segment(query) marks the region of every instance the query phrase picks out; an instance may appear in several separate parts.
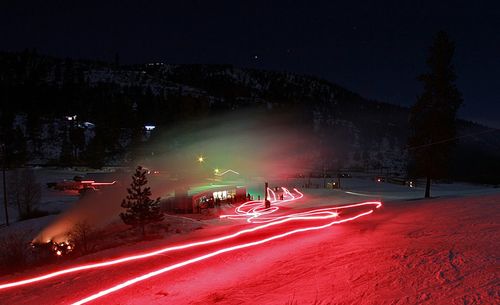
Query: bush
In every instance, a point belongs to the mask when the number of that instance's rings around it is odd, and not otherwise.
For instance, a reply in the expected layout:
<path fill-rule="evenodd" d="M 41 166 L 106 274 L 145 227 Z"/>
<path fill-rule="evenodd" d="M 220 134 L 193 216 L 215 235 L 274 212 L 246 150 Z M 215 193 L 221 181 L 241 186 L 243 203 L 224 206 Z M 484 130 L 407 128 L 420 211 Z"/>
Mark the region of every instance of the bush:
<path fill-rule="evenodd" d="M 24 233 L 11 233 L 4 236 L 0 237 L 0 270 L 4 273 L 9 273 L 13 271 L 19 270 L 27 266 L 29 259 L 30 248 L 28 234 Z"/>
<path fill-rule="evenodd" d="M 80 255 L 84 255 L 95 251 L 97 246 L 97 242 L 102 234 L 94 229 L 88 222 L 84 221 L 76 224 L 73 228 L 68 234 L 68 240 L 70 244 L 74 246 L 74 251 L 80 254 Z"/>
<path fill-rule="evenodd" d="M 8 190 L 9 200 L 11 204 L 17 207 L 20 218 L 25 219 L 39 217 L 48 215 L 36 208 L 40 201 L 41 197 L 41 185 L 37 181 L 36 176 L 33 170 L 28 168 L 24 168 L 22 169 L 17 169 L 11 172 L 9 176 L 9 186 Z"/>

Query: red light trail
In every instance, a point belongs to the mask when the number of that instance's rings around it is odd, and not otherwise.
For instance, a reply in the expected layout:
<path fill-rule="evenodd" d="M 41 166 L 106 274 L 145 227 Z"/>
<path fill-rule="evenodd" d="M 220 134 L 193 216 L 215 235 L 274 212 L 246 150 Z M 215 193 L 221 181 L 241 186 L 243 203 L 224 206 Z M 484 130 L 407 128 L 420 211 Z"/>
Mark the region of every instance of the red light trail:
<path fill-rule="evenodd" d="M 279 210 L 279 206 L 283 205 L 285 203 L 297 200 L 303 198 L 303 194 L 295 188 L 294 190 L 299 196 L 295 196 L 286 188 L 282 187 L 283 192 L 287 197 L 287 199 L 277 200 L 275 192 L 268 188 L 268 197 L 272 197 L 271 203 L 273 204 L 271 207 L 266 209 L 264 205 L 262 200 L 255 200 L 246 202 L 242 204 L 235 209 L 236 214 L 228 215 L 221 215 L 220 218 L 240 219 L 242 218 L 246 219 L 250 223 L 259 223 L 270 222 L 278 219 L 275 217 L 264 217 L 263 215 L 271 214 Z"/>
<path fill-rule="evenodd" d="M 221 218 L 239 219 L 244 218 L 251 223 L 264 223 L 252 228 L 241 230 L 231 234 L 210 239 L 168 247 L 135 255 L 127 256 L 97 263 L 92 263 L 69 268 L 22 280 L 8 283 L 0 284 L 0 290 L 39 282 L 71 273 L 92 269 L 105 267 L 155 256 L 166 252 L 180 250 L 198 246 L 212 244 L 249 233 L 254 232 L 291 221 L 304 220 L 326 220 L 339 217 L 339 211 L 351 208 L 369 206 L 377 208 L 381 207 L 381 201 L 366 202 L 348 205 L 310 210 L 303 212 L 287 214 L 279 216 L 270 215 L 279 210 L 280 205 L 303 198 L 303 194 L 296 189 L 293 190 L 297 195 L 292 194 L 288 189 L 282 187 L 284 200 L 276 200 L 276 194 L 269 188 L 268 193 L 273 200 L 271 208 L 265 209 L 262 200 L 250 201 L 244 203 L 235 209 L 236 215 L 221 215 Z M 169 271 L 225 253 L 259 245 L 291 235 L 303 232 L 325 229 L 336 224 L 344 223 L 371 214 L 375 209 L 371 209 L 359 213 L 351 217 L 338 220 L 334 220 L 320 226 L 307 226 L 273 235 L 269 237 L 246 243 L 242 243 L 224 248 L 174 264 L 166 266 L 157 270 L 132 278 L 122 283 L 89 296 L 72 304 L 84 304 L 134 284 L 162 274 Z"/>
<path fill-rule="evenodd" d="M 72 305 L 79 305 L 87 303 L 109 294 L 117 291 L 134 284 L 148 279 L 178 268 L 200 261 L 228 252 L 259 245 L 297 233 L 327 228 L 335 224 L 343 223 L 371 214 L 374 210 L 370 210 L 352 217 L 337 221 L 333 221 L 324 225 L 303 228 L 290 231 L 257 241 L 241 244 L 234 246 L 225 248 L 200 256 L 172 265 L 154 271 L 134 278 L 112 287 L 89 296 L 76 302 L 72 303 Z M 325 219 L 335 217 L 333 212 L 330 216 L 317 216 L 313 219 Z M 380 202 L 367 202 L 364 204 L 373 204 L 380 208 Z M 302 219 L 312 219 L 310 218 L 299 218 Z"/>
<path fill-rule="evenodd" d="M 145 253 L 109 260 L 104 262 L 87 264 L 65 269 L 50 273 L 27 279 L 3 284 L 0 284 L 0 290 L 13 287 L 20 286 L 42 281 L 60 276 L 66 274 L 86 270 L 105 267 L 154 256 L 172 251 L 185 249 L 202 245 L 205 245 L 218 242 L 236 237 L 246 233 L 254 232 L 268 227 L 282 223 L 283 222 L 277 222 L 238 231 L 232 234 L 227 235 L 207 240 L 189 243 L 181 245 L 168 247 Z M 288 201 L 294 200 L 302 198 L 303 194 L 302 194 L 296 190 L 300 196 L 296 197 L 292 196 Z M 254 204 L 258 202 L 262 205 L 262 201 L 250 201 L 249 203 Z"/>

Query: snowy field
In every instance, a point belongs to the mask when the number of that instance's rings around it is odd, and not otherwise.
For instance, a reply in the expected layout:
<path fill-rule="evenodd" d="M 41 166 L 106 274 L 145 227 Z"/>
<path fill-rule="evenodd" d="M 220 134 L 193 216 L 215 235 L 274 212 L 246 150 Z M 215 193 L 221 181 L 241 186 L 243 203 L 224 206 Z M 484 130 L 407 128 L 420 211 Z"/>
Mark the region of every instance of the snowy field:
<path fill-rule="evenodd" d="M 136 284 L 89 303 L 94 304 L 348 304 L 461 304 L 498 304 L 500 300 L 499 280 L 500 188 L 457 183 L 432 185 L 432 200 L 422 200 L 423 189 L 376 182 L 370 179 L 350 178 L 342 180 L 342 190 L 313 189 L 300 188 L 304 180 L 272 181 L 270 186 L 284 183 L 299 187 L 305 197 L 289 205 L 291 210 L 298 210 L 381 199 L 385 206 L 366 217 L 313 232 L 305 232 L 253 247 L 222 254 L 166 273 Z M 136 276 L 239 242 L 260 238 L 259 233 L 220 244 L 205 246 L 189 250 L 164 254 L 140 261 L 72 274 L 31 285 L 0 290 L 0 304 L 68 304 Z M 251 226 L 240 220 L 212 220 L 201 221 L 203 229 L 173 235 L 167 240 L 155 240 L 116 247 L 55 265 L 47 266 L 0 278 L 0 284 L 87 262 L 97 261 L 190 241 L 219 236 Z M 69 208 L 77 199 L 71 195 L 61 195 L 45 190 L 42 205 L 59 209 Z M 4 233 L 14 228 L 41 227 L 53 219 L 53 215 L 17 223 L 8 229 L 0 228 Z M 189 222 L 185 219 L 168 217 L 168 221 Z M 277 233 L 281 227 L 264 234 Z M 322 185 L 324 179 L 315 179 L 317 183 Z"/>
<path fill-rule="evenodd" d="M 63 192 L 57 191 L 47 188 L 47 183 L 52 182 L 57 182 L 65 180 L 72 180 L 76 176 L 84 175 L 84 172 L 65 169 L 55 169 L 33 168 L 38 183 L 40 183 L 42 193 L 40 203 L 38 206 L 41 210 L 56 214 L 66 210 L 71 207 L 73 203 L 77 201 L 79 197 L 77 191 L 69 191 Z M 15 222 L 18 218 L 18 212 L 15 206 L 9 206 L 9 218 L 11 222 Z M 0 218 L 2 225 L 5 221 L 5 215 L 2 205 L 2 212 Z M 0 188 L 0 194 L 3 205 L 3 188 Z M 7 193 L 9 193 L 9 181 L 7 178 Z M 0 183 L 4 182 L 0 175 Z M 9 172 L 7 171 L 6 176 L 9 177 Z"/>

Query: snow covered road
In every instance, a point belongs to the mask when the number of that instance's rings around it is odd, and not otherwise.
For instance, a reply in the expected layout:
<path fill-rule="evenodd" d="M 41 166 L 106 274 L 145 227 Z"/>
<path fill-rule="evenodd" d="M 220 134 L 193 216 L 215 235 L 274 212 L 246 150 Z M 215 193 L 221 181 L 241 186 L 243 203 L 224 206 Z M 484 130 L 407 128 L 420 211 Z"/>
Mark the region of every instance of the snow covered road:
<path fill-rule="evenodd" d="M 251 220 L 266 223 L 243 229 L 237 230 L 232 233 L 197 241 L 188 241 L 187 243 L 128 257 L 113 259 L 86 265 L 82 265 L 67 269 L 59 269 L 54 273 L 50 272 L 43 274 L 13 280 L 0 284 L 0 289 L 4 290 L 22 288 L 29 286 L 44 292 L 54 290 L 51 282 L 58 280 L 62 277 L 68 279 L 61 282 L 63 286 L 71 286 L 63 291 L 73 290 L 75 286 L 83 286 L 77 291 L 85 291 L 87 283 L 93 278 L 105 279 L 102 283 L 106 283 L 110 287 L 96 294 L 91 295 L 71 303 L 78 304 L 99 301 L 111 293 L 115 294 L 123 289 L 167 272 L 235 251 L 252 247 L 260 247 L 273 241 L 297 234 L 313 233 L 318 230 L 326 229 L 333 225 L 349 222 L 368 215 L 381 206 L 380 202 L 369 202 L 346 206 L 330 208 L 310 209 L 281 213 L 276 217 L 269 216 L 279 210 L 279 206 L 301 198 L 302 194 L 295 190 L 295 196 L 283 187 L 287 193 L 283 201 L 278 200 L 272 191 L 274 204 L 271 209 L 253 209 L 242 214 L 229 217 L 247 217 Z M 134 270 L 135 275 L 124 274 L 120 275 L 121 270 Z M 258 207 L 262 206 L 262 202 L 248 202 L 253 206 Z M 114 279 L 120 279 L 121 282 L 115 283 Z M 127 268 L 122 268 L 125 263 Z M 38 298 L 41 293 L 36 293 Z M 241 212 L 240 208 L 235 209 Z M 79 275 L 84 272 L 83 276 Z"/>
<path fill-rule="evenodd" d="M 131 286 L 91 303 L 96 304 L 227 304 L 309 304 L 317 300 L 327 304 L 491 304 L 498 302 L 498 223 L 500 195 L 485 195 L 465 198 L 445 198 L 423 201 L 390 202 L 381 211 L 362 219 L 323 230 L 295 235 L 254 247 L 222 254 Z M 170 253 L 133 264 L 86 272 L 49 281 L 41 285 L 5 290 L 0 292 L 0 304 L 68 304 L 129 278 L 181 260 L 214 250 L 219 244 L 177 253 Z M 265 234 L 248 234 L 241 242 L 264 238 L 277 232 L 281 229 L 277 226 Z M 227 228 L 232 231 L 245 226 L 233 225 Z M 221 246 L 233 246 L 235 241 L 228 241 Z"/>

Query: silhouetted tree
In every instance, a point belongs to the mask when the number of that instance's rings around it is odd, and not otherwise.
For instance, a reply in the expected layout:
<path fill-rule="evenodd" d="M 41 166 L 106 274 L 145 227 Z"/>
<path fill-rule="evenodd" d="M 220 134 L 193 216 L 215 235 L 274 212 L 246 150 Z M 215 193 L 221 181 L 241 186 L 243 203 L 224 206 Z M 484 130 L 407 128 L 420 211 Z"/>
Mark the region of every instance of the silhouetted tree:
<path fill-rule="evenodd" d="M 74 245 L 76 250 L 79 254 L 84 255 L 94 251 L 97 245 L 98 238 L 102 235 L 97 231 L 86 221 L 82 221 L 77 223 L 76 223 L 72 229 L 68 234 L 69 239 L 69 243 Z"/>
<path fill-rule="evenodd" d="M 120 152 L 116 149 L 119 136 L 119 129 L 115 128 L 108 124 L 102 123 L 98 123 L 94 129 L 95 135 L 90 142 L 86 148 L 84 155 L 84 159 L 88 165 L 95 168 L 99 168 L 105 165 L 105 162 L 108 156 L 113 156 L 118 154 Z"/>
<path fill-rule="evenodd" d="M 11 128 L 1 128 L 0 133 L 0 145 L 5 145 L 5 162 L 6 167 L 17 167 L 22 165 L 26 162 L 27 156 L 27 151 L 26 138 L 20 128 L 16 127 L 15 129 Z"/>
<path fill-rule="evenodd" d="M 450 156 L 450 152 L 454 144 L 456 113 L 462 102 L 462 96 L 455 84 L 456 76 L 452 62 L 455 46 L 446 33 L 441 31 L 436 36 L 427 59 L 427 64 L 430 71 L 417 77 L 423 83 L 424 89 L 422 93 L 417 99 L 415 105 L 411 108 L 410 117 L 411 135 L 409 141 L 411 152 L 415 160 L 416 174 L 426 176 L 425 198 L 430 197 L 430 187 L 431 179 L 443 177 L 447 172 Z"/>
<path fill-rule="evenodd" d="M 25 168 L 27 169 L 19 169 L 12 171 L 9 177 L 9 189 L 10 202 L 17 207 L 19 215 L 21 219 L 26 219 L 39 216 L 40 211 L 37 211 L 37 205 L 39 204 L 41 197 L 41 185 L 37 180 L 34 171 L 31 169 Z"/>
<path fill-rule="evenodd" d="M 63 140 L 61 146 L 59 161 L 61 164 L 68 165 L 72 165 L 74 161 L 72 150 L 72 146 L 68 139 L 68 137 L 65 132 L 63 135 Z"/>
<path fill-rule="evenodd" d="M 105 157 L 106 155 L 104 137 L 100 134 L 100 129 L 96 128 L 95 135 L 88 145 L 86 150 L 84 154 L 84 158 L 86 162 L 90 167 L 97 168 L 101 168 L 105 163 Z"/>
<path fill-rule="evenodd" d="M 75 124 L 74 124 L 70 127 L 69 132 L 69 139 L 71 143 L 72 149 L 72 156 L 74 160 L 78 161 L 80 157 L 80 154 L 83 150 L 85 146 L 85 137 L 84 128 L 80 127 Z"/>
<path fill-rule="evenodd" d="M 150 199 L 151 193 L 150 187 L 146 186 L 148 181 L 146 175 L 147 171 L 140 166 L 138 166 L 132 178 L 132 182 L 130 186 L 127 190 L 128 194 L 126 198 L 122 201 L 121 206 L 127 210 L 123 213 L 119 214 L 125 224 L 135 227 L 139 227 L 144 237 L 146 233 L 145 226 L 151 223 L 163 221 L 163 214 L 160 208 L 160 197 L 155 200 Z"/>

